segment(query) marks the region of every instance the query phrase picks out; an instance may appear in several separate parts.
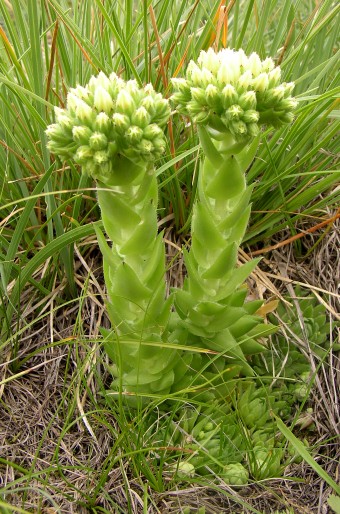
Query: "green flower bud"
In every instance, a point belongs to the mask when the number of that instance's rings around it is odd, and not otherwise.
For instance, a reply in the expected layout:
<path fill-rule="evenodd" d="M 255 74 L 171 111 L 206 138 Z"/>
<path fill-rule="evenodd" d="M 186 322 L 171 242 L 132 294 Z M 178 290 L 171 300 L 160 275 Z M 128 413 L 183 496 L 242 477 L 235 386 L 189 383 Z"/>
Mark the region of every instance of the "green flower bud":
<path fill-rule="evenodd" d="M 207 102 L 206 93 L 204 89 L 197 87 L 192 87 L 190 90 L 192 99 L 199 104 L 203 106 L 207 104 Z"/>
<path fill-rule="evenodd" d="M 206 95 L 206 101 L 209 106 L 215 108 L 219 106 L 219 92 L 216 86 L 209 84 L 206 89 L 205 91 Z"/>
<path fill-rule="evenodd" d="M 125 115 L 120 113 L 116 113 L 112 115 L 112 120 L 114 128 L 121 134 L 123 134 L 127 129 L 130 125 L 130 121 L 128 117 L 128 116 Z"/>
<path fill-rule="evenodd" d="M 131 118 L 131 122 L 141 128 L 145 128 L 146 127 L 150 124 L 151 118 L 151 117 L 147 110 L 144 106 L 140 106 L 132 115 Z"/>
<path fill-rule="evenodd" d="M 98 132 L 94 132 L 96 133 L 93 133 L 89 140 L 89 144 L 91 149 L 94 150 L 102 150 L 106 148 L 108 143 L 107 137 L 102 133 Z"/>
<path fill-rule="evenodd" d="M 161 99 L 156 101 L 155 106 L 155 113 L 152 117 L 152 118 L 151 122 L 156 123 L 160 126 L 162 126 L 167 123 L 168 120 L 170 115 L 170 109 L 169 105 L 168 100 L 164 99 Z"/>
<path fill-rule="evenodd" d="M 84 145 L 89 144 L 89 140 L 92 134 L 92 133 L 91 129 L 86 126 L 74 126 L 72 130 L 73 137 L 74 141 L 75 141 L 81 145 Z"/>
<path fill-rule="evenodd" d="M 257 123 L 249 123 L 247 126 L 249 136 L 254 137 L 258 136 L 260 129 Z"/>
<path fill-rule="evenodd" d="M 161 128 L 156 124 L 150 124 L 145 128 L 143 132 L 143 136 L 144 138 L 149 140 L 153 140 L 162 136 L 163 134 L 163 132 Z"/>
<path fill-rule="evenodd" d="M 208 120 L 210 116 L 209 112 L 201 112 L 192 117 L 194 121 L 194 122 L 198 124 L 203 123 L 204 123 Z"/>
<path fill-rule="evenodd" d="M 83 165 L 87 162 L 93 157 L 93 152 L 89 146 L 85 145 L 79 147 L 75 155 L 74 159 L 78 164 Z"/>
<path fill-rule="evenodd" d="M 235 138 L 246 136 L 248 131 L 247 130 L 247 125 L 242 121 L 238 121 L 234 122 L 231 122 L 229 127 L 230 127 L 231 132 L 237 137 Z"/>
<path fill-rule="evenodd" d="M 113 100 L 112 100 L 111 96 L 106 89 L 99 85 L 95 90 L 94 93 L 94 106 L 98 111 L 102 111 L 108 114 L 113 110 L 114 104 Z"/>
<path fill-rule="evenodd" d="M 223 88 L 222 93 L 222 102 L 223 106 L 225 109 L 238 102 L 238 97 L 236 89 L 232 85 L 228 84 Z"/>
<path fill-rule="evenodd" d="M 143 137 L 143 130 L 139 127 L 133 125 L 129 127 L 125 133 L 124 138 L 127 142 L 128 144 L 132 145 L 137 143 L 141 141 Z"/>
<path fill-rule="evenodd" d="M 72 118 L 68 115 L 64 109 L 61 109 L 57 107 L 54 108 L 55 111 L 56 119 L 59 125 L 65 130 L 71 130 L 72 128 Z"/>
<path fill-rule="evenodd" d="M 259 119 L 259 114 L 257 111 L 253 110 L 248 110 L 244 112 L 242 116 L 242 120 L 246 123 L 257 123 Z"/>
<path fill-rule="evenodd" d="M 109 156 L 107 151 L 103 150 L 99 151 L 96 151 L 94 154 L 93 159 L 96 164 L 100 166 L 107 162 L 109 160 Z"/>
<path fill-rule="evenodd" d="M 284 113 L 278 116 L 279 120 L 282 124 L 288 124 L 293 122 L 294 118 L 294 117 L 293 113 L 289 112 L 288 113 Z M 273 120 L 273 125 L 275 122 L 275 120 Z"/>
<path fill-rule="evenodd" d="M 144 156 L 148 156 L 151 155 L 154 147 L 152 142 L 147 140 L 143 138 L 137 147 L 138 151 Z"/>
<path fill-rule="evenodd" d="M 191 478 L 195 476 L 195 468 L 191 463 L 183 461 L 181 461 L 178 465 L 176 464 L 172 465 L 171 468 L 174 472 L 177 472 L 178 477 L 187 478 Z"/>
<path fill-rule="evenodd" d="M 243 114 L 243 110 L 239 105 L 235 104 L 236 105 L 233 105 L 226 110 L 225 115 L 226 119 L 232 121 L 238 121 Z"/>
<path fill-rule="evenodd" d="M 163 136 L 153 140 L 153 142 L 155 157 L 158 156 L 162 155 L 165 151 L 166 147 L 166 142 Z"/>
<path fill-rule="evenodd" d="M 236 486 L 243 485 L 247 484 L 249 476 L 248 472 L 242 464 L 238 463 L 235 463 L 224 466 L 223 471 L 220 476 L 227 484 Z"/>
<path fill-rule="evenodd" d="M 65 130 L 58 124 L 53 124 L 49 126 L 48 127 L 45 132 L 48 137 L 50 139 L 60 143 L 63 144 L 67 142 L 67 138 L 65 134 Z"/>
<path fill-rule="evenodd" d="M 256 99 L 256 95 L 254 91 L 247 91 L 240 96 L 238 102 L 242 109 L 247 110 L 252 110 L 256 109 L 256 105 L 257 101 Z"/>
<path fill-rule="evenodd" d="M 96 117 L 94 124 L 94 129 L 97 131 L 104 133 L 105 133 L 107 136 L 112 126 L 112 124 L 110 118 L 105 112 L 100 112 Z"/>
<path fill-rule="evenodd" d="M 280 110 L 285 110 L 290 111 L 295 110 L 298 104 L 298 101 L 293 98 L 286 98 L 280 102 L 278 108 L 279 106 Z M 313 333 L 311 328 L 311 334 Z"/>

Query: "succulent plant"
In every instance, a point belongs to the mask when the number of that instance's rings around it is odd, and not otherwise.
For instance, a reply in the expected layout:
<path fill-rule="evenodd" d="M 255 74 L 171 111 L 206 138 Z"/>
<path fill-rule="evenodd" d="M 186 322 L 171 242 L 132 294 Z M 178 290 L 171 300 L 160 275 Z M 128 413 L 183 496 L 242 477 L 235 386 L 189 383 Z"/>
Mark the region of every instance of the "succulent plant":
<path fill-rule="evenodd" d="M 234 486 L 239 486 L 248 484 L 249 475 L 248 471 L 242 464 L 238 463 L 231 463 L 224 466 L 223 470 L 220 476 L 227 484 Z"/>
<path fill-rule="evenodd" d="M 111 248 L 98 228 L 97 235 L 104 258 L 104 273 L 109 299 L 107 307 L 112 326 L 112 331 L 103 331 L 105 348 L 114 365 L 109 368 L 114 376 L 113 389 L 124 393 L 130 403 L 138 403 L 137 394 L 147 399 L 148 394 L 167 394 L 177 376 L 173 371 L 179 356 L 175 349 L 164 348 L 164 340 L 171 308 L 171 300 L 165 300 L 165 255 L 162 234 L 158 234 L 157 223 L 158 190 L 153 163 L 167 147 L 163 129 L 170 115 L 169 103 L 149 85 L 140 88 L 134 80 L 126 82 L 113 73 L 108 77 L 102 72 L 96 77 L 92 77 L 86 87 L 78 86 L 69 92 L 65 109 L 56 108 L 56 122 L 47 129 L 49 149 L 64 159 L 72 159 L 81 166 L 82 171 L 96 180 L 99 204 L 105 230 L 112 243 Z"/>
<path fill-rule="evenodd" d="M 251 188 L 246 186 L 245 172 L 254 159 L 259 143 L 260 125 L 269 124 L 278 126 L 291 121 L 296 102 L 291 96 L 293 84 L 280 83 L 281 73 L 270 58 L 263 61 L 255 54 L 247 57 L 243 51 L 223 50 L 217 53 L 211 49 L 200 53 L 197 63 L 190 61 L 185 78 L 173 79 L 174 93 L 172 101 L 179 112 L 190 117 L 197 125 L 198 134 L 203 153 L 198 184 L 198 198 L 193 210 L 191 234 L 192 238 L 190 252 L 184 252 L 187 275 L 183 288 L 174 292 L 176 310 L 180 318 L 179 324 L 188 331 L 188 345 L 195 343 L 221 354 L 220 360 L 214 357 L 209 366 L 209 357 L 202 357 L 204 370 L 212 373 L 232 365 L 239 365 L 243 374 L 254 375 L 248 356 L 264 351 L 262 340 L 275 329 L 271 324 L 265 324 L 257 313 L 262 301 L 246 302 L 247 290 L 244 286 L 244 282 L 259 261 L 250 261 L 237 269 L 237 251 L 245 233 L 250 213 Z"/>
<path fill-rule="evenodd" d="M 327 320 L 326 308 L 313 297 L 306 297 L 298 285 L 295 290 L 295 295 L 299 304 L 300 312 L 299 316 L 294 306 L 288 307 L 281 303 L 277 309 L 277 317 L 270 314 L 270 319 L 273 324 L 279 325 L 279 321 L 288 327 L 285 334 L 279 332 L 274 335 L 272 348 L 263 351 L 261 355 L 254 355 L 252 359 L 254 370 L 264 384 L 272 384 L 271 393 L 285 402 L 288 408 L 281 412 L 282 416 L 287 418 L 291 413 L 290 405 L 305 399 L 310 388 L 311 372 L 310 363 L 306 354 L 301 351 L 298 341 L 304 341 L 308 343 L 310 349 L 318 358 L 323 359 L 329 349 L 329 336 L 330 326 Z M 340 346 L 336 344 L 332 348 L 338 350 Z M 301 316 L 302 315 L 303 325 L 301 325 Z"/>

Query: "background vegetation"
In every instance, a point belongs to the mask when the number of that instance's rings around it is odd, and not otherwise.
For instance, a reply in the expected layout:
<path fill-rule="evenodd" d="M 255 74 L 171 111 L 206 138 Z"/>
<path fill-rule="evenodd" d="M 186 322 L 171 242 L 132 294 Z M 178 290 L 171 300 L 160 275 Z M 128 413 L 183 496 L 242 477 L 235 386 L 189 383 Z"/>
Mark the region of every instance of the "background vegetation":
<path fill-rule="evenodd" d="M 69 88 L 87 82 L 93 73 L 114 71 L 126 79 L 134 78 L 141 84 L 150 82 L 167 97 L 171 94 L 170 77 L 180 76 L 188 61 L 197 57 L 201 49 L 230 47 L 272 56 L 282 68 L 284 80 L 295 81 L 299 107 L 293 126 L 264 134 L 260 151 L 247 176 L 254 184 L 253 211 L 240 260 L 251 254 L 265 254 L 260 270 L 253 276 L 252 293 L 269 298 L 287 293 L 284 285 L 293 279 L 327 308 L 330 321 L 338 316 L 338 257 L 339 179 L 337 147 L 339 82 L 338 65 L 339 3 L 313 0 L 170 1 L 96 0 L 0 0 L 0 272 L 0 324 L 1 330 L 0 433 L 3 449 L 0 459 L 0 510 L 11 512 L 183 512 L 205 506 L 215 512 L 270 512 L 283 505 L 310 505 L 309 513 L 326 499 L 326 482 L 318 483 L 319 490 L 278 494 L 270 484 L 260 484 L 245 497 L 218 484 L 178 482 L 157 461 L 141 413 L 127 425 L 123 410 L 102 401 L 106 377 L 97 329 L 106 322 L 101 262 L 92 224 L 100 219 L 93 184 L 72 165 L 60 169 L 47 152 L 45 127 L 53 121 L 53 105 L 63 106 Z M 175 113 L 168 127 L 168 151 L 158 166 L 161 226 L 165 227 L 170 259 L 180 259 L 168 276 L 173 286 L 180 281 L 181 263 L 178 246 L 190 238 L 190 216 L 195 194 L 199 156 L 195 130 Z M 339 377 L 338 355 L 329 352 L 314 374 L 316 393 L 310 405 L 309 390 L 304 403 L 313 410 L 309 420 L 315 431 L 310 444 L 322 467 L 323 480 L 334 472 L 339 417 L 336 381 Z M 299 476 L 310 477 L 312 467 L 301 467 Z M 316 415 L 316 400 L 323 402 L 320 419 Z M 263 498 L 249 501 L 260 490 Z"/>

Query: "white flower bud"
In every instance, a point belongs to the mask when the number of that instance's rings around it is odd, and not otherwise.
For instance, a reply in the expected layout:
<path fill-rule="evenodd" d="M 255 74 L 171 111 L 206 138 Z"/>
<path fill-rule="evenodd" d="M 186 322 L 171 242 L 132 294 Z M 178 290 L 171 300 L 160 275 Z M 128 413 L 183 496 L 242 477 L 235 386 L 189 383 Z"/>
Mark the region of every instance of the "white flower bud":
<path fill-rule="evenodd" d="M 154 98 L 150 95 L 149 95 L 142 99 L 140 106 L 146 109 L 150 115 L 151 116 L 153 116 L 155 113 L 155 103 Z"/>
<path fill-rule="evenodd" d="M 269 85 L 269 87 L 274 87 L 278 85 L 281 79 L 281 71 L 280 67 L 277 67 L 268 73 Z"/>
<path fill-rule="evenodd" d="M 139 90 L 138 84 L 136 80 L 129 80 L 126 84 L 126 89 L 131 96 L 135 99 L 136 96 L 138 96 Z"/>
<path fill-rule="evenodd" d="M 75 111 L 78 118 L 81 122 L 86 123 L 91 122 L 94 116 L 93 109 L 82 100 L 78 98 L 78 100 Z"/>
<path fill-rule="evenodd" d="M 265 72 L 270 72 L 273 70 L 274 70 L 275 65 L 273 59 L 269 57 L 267 57 L 262 63 L 262 71 Z"/>
<path fill-rule="evenodd" d="M 264 92 L 268 87 L 269 80 L 268 79 L 268 74 L 266 73 L 262 73 L 256 77 L 252 80 L 252 87 L 255 91 Z"/>
<path fill-rule="evenodd" d="M 126 90 L 122 89 L 118 94 L 116 104 L 116 108 L 119 113 L 130 115 L 133 113 L 136 107 L 134 102 L 131 96 Z"/>
<path fill-rule="evenodd" d="M 87 88 L 80 85 L 77 85 L 76 88 L 71 88 L 70 92 L 68 96 L 69 98 L 70 94 L 72 94 L 81 99 L 82 99 L 88 103 L 89 103 L 90 97 L 90 93 Z"/>
<path fill-rule="evenodd" d="M 260 74 L 262 70 L 262 63 L 257 53 L 253 52 L 250 56 L 248 62 L 248 66 L 253 76 L 256 76 Z"/>
<path fill-rule="evenodd" d="M 187 85 L 187 80 L 183 78 L 172 78 L 171 81 L 172 84 L 175 89 L 181 92 L 187 92 L 189 88 L 188 83 Z"/>
<path fill-rule="evenodd" d="M 202 50 L 200 54 L 197 61 L 200 65 L 203 69 L 203 67 L 215 74 L 218 70 L 220 66 L 220 63 L 217 55 L 212 48 L 209 48 L 207 52 L 203 51 Z"/>
<path fill-rule="evenodd" d="M 291 94 L 294 89 L 295 85 L 295 83 L 294 82 L 290 82 L 288 83 L 284 83 L 285 91 L 285 98 Z"/>
<path fill-rule="evenodd" d="M 67 131 L 71 130 L 73 125 L 73 121 L 68 115 L 64 113 L 65 114 L 60 114 L 57 119 L 58 123 L 63 129 Z"/>
<path fill-rule="evenodd" d="M 81 98 L 74 93 L 73 92 L 69 92 L 67 96 L 67 106 L 68 110 L 75 112 L 79 101 L 81 100 L 84 101 Z M 55 108 L 55 111 L 56 113 L 58 108 Z M 70 90 L 73 91 L 75 90 Z"/>
<path fill-rule="evenodd" d="M 212 84 L 209 84 L 205 90 L 206 94 L 206 98 L 207 104 L 211 107 L 212 107 L 216 108 L 218 103 L 219 103 L 219 92 L 217 88 L 217 87 Z"/>
<path fill-rule="evenodd" d="M 94 106 L 98 111 L 102 111 L 107 113 L 111 112 L 114 106 L 114 103 L 112 99 L 110 94 L 100 85 L 95 89 L 94 94 Z"/>
<path fill-rule="evenodd" d="M 149 95 L 153 96 L 155 93 L 155 91 L 152 85 L 152 84 L 149 83 L 144 86 L 144 90 L 147 95 Z"/>
<path fill-rule="evenodd" d="M 272 89 L 270 92 L 270 94 L 274 99 L 278 100 L 282 100 L 284 97 L 285 91 L 285 87 L 282 85 Z"/>
<path fill-rule="evenodd" d="M 110 85 L 110 80 L 108 76 L 103 72 L 101 70 L 97 76 L 97 84 L 104 88 L 107 91 Z"/>
<path fill-rule="evenodd" d="M 217 73 L 217 81 L 221 86 L 232 83 L 234 81 L 235 75 L 233 68 L 229 66 L 227 62 L 222 62 L 219 69 Z"/>
<path fill-rule="evenodd" d="M 64 143 L 65 141 L 65 131 L 60 125 L 56 123 L 56 124 L 49 125 L 45 132 L 49 139 L 53 140 L 57 142 Z"/>
<path fill-rule="evenodd" d="M 238 80 L 238 85 L 242 87 L 242 88 L 246 90 L 252 83 L 252 74 L 250 70 L 248 70 L 240 76 Z"/>

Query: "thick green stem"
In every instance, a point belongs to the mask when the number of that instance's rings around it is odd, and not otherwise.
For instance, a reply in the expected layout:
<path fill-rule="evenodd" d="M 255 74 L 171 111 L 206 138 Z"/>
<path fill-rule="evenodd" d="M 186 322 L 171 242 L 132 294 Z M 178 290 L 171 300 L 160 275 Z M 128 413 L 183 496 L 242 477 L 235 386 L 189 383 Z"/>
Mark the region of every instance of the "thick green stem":
<path fill-rule="evenodd" d="M 261 318 L 255 314 L 262 302 L 245 302 L 247 290 L 243 286 L 246 279 L 257 264 L 256 259 L 237 268 L 238 248 L 242 240 L 249 220 L 251 188 L 246 188 L 245 171 L 254 157 L 258 144 L 258 139 L 248 146 L 237 143 L 230 135 L 218 134 L 218 138 L 213 140 L 212 136 L 205 128 L 200 127 L 199 134 L 204 154 L 198 186 L 198 200 L 194 207 L 192 222 L 192 242 L 190 252 L 184 255 L 188 273 L 183 290 L 177 290 L 175 294 L 175 304 L 183 326 L 189 333 L 189 343 L 203 346 L 207 349 L 222 353 L 219 358 L 213 357 L 211 366 L 206 368 L 209 376 L 209 370 L 223 372 L 225 361 L 232 363 L 246 374 L 252 374 L 252 370 L 246 359 L 246 355 L 258 352 L 264 348 L 256 340 L 263 330 L 267 335 L 269 327 L 263 324 Z"/>
<path fill-rule="evenodd" d="M 157 234 L 157 184 L 152 165 L 136 165 L 127 159 L 122 159 L 120 165 L 116 167 L 109 182 L 98 185 L 98 198 L 105 230 L 112 242 L 112 249 L 108 246 L 102 234 L 98 233 L 100 245 L 104 258 L 104 274 L 109 296 L 108 311 L 114 331 L 106 334 L 105 350 L 116 365 L 117 379 L 114 383 L 114 388 L 121 387 L 123 392 L 145 396 L 152 394 L 167 394 L 174 381 L 175 375 L 173 369 L 178 359 L 178 352 L 172 348 L 164 347 L 171 306 L 171 299 L 165 300 L 165 255 L 162 234 Z M 134 405 L 137 401 L 132 394 L 131 400 Z"/>

